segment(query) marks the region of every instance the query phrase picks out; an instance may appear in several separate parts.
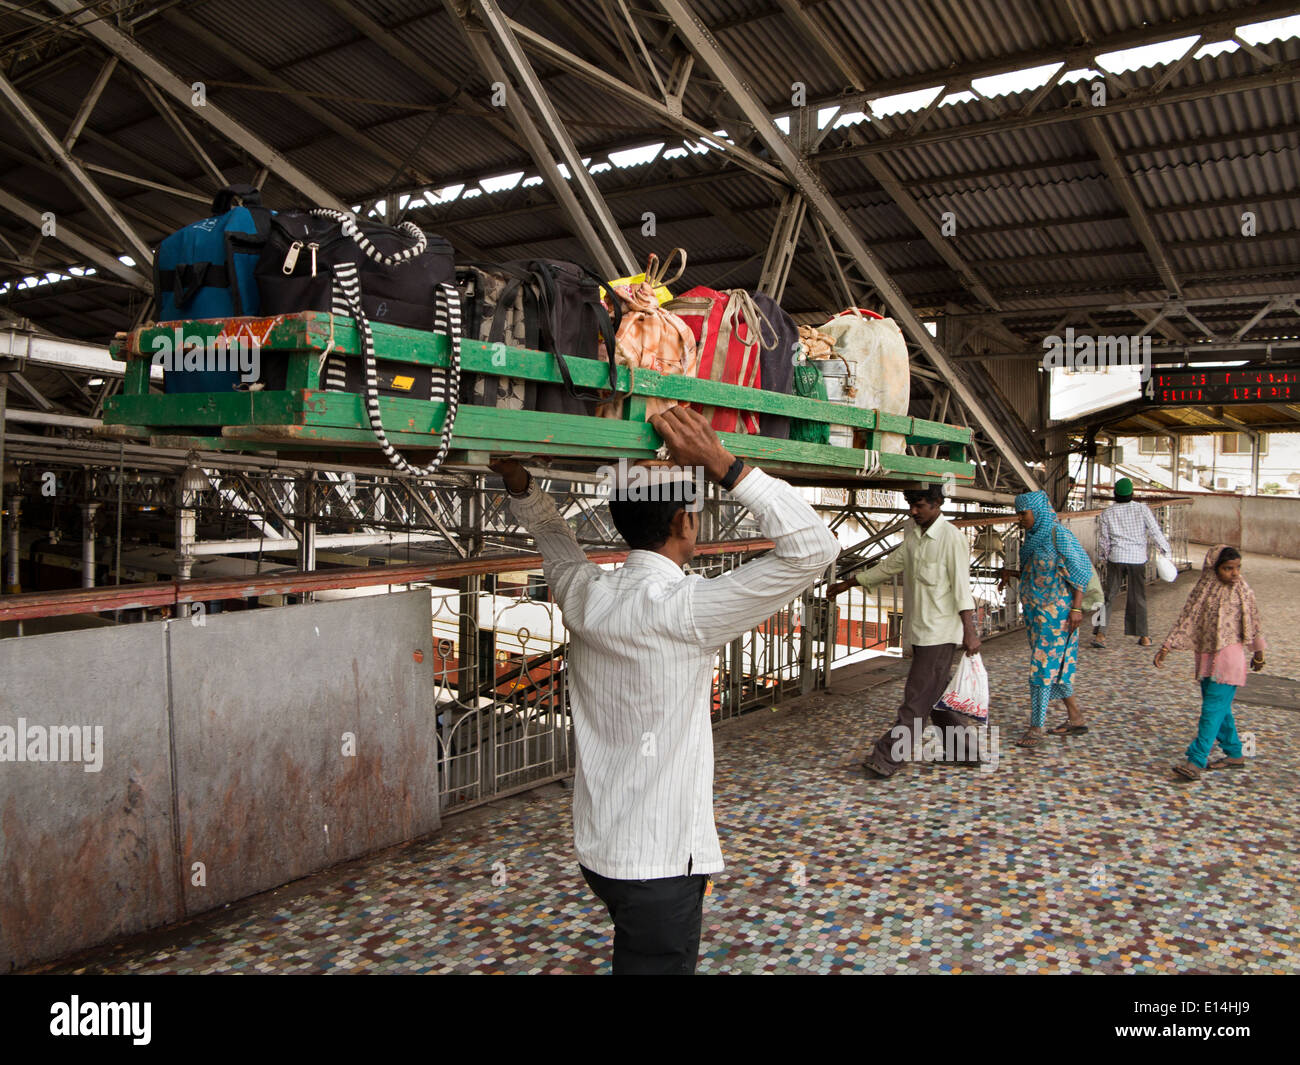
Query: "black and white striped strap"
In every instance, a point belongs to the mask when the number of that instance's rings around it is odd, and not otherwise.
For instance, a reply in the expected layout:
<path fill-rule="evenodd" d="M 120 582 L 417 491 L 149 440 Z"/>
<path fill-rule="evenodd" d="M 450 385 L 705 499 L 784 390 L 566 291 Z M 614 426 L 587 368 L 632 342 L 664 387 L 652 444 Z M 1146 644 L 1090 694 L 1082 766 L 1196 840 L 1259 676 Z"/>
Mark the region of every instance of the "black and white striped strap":
<path fill-rule="evenodd" d="M 342 234 L 351 237 L 368 259 L 385 266 L 394 266 L 414 258 L 423 253 L 427 247 L 427 237 L 421 229 L 410 221 L 399 222 L 396 227 L 417 241 L 413 246 L 390 255 L 382 254 L 358 227 L 356 218 L 353 214 L 325 208 L 311 209 L 312 215 L 329 219 L 339 222 Z"/>
<path fill-rule="evenodd" d="M 426 476 L 436 471 L 444 461 L 449 450 L 458 407 L 460 367 L 461 315 L 458 292 L 452 284 L 441 284 L 438 290 L 443 306 L 438 309 L 439 318 L 445 308 L 450 346 L 450 362 L 445 391 L 445 414 L 439 448 L 432 461 L 424 467 L 413 465 L 390 443 L 383 428 L 378 391 L 378 376 L 372 329 L 362 306 L 359 274 L 355 264 L 335 264 L 333 268 L 333 313 L 350 316 L 356 321 L 361 342 L 365 373 L 365 398 L 368 420 L 379 445 L 389 463 L 401 472 L 416 476 Z M 341 358 L 327 373 L 325 387 L 342 389 L 344 381 Z"/>

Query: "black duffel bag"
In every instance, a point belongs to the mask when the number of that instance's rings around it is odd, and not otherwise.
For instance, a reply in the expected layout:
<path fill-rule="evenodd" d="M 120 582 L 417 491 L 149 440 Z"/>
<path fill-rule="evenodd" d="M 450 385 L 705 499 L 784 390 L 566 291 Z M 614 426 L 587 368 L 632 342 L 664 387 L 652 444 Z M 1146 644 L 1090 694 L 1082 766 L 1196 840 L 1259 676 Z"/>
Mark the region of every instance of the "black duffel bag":
<path fill-rule="evenodd" d="M 275 214 L 256 272 L 263 316 L 316 310 L 354 318 L 363 344 L 361 359 L 328 353 L 322 371 L 323 388 L 363 394 L 372 431 L 390 463 L 399 470 L 419 475 L 434 471 L 446 456 L 459 397 L 460 298 L 453 284 L 454 262 L 450 244 L 438 236 L 427 236 L 411 222 L 402 222 L 395 228 L 356 219 L 353 215 L 329 209 L 293 209 Z M 411 464 L 392 447 L 383 431 L 379 402 L 380 395 L 448 402 L 448 409 L 436 458 L 424 468 Z M 451 367 L 445 372 L 422 364 L 375 359 L 372 322 L 445 333 L 451 340 Z M 268 389 L 284 388 L 287 359 L 262 358 L 262 380 Z"/>
<path fill-rule="evenodd" d="M 348 222 L 350 216 L 310 209 L 293 209 L 275 214 L 255 272 L 264 316 L 313 310 L 343 314 L 350 313 L 335 302 L 334 267 L 354 267 L 359 278 L 362 306 L 371 322 L 445 333 L 449 329 L 439 286 L 452 280 L 454 271 L 451 245 L 441 237 L 427 236 L 411 222 L 395 228 L 366 221 Z M 435 401 L 445 399 L 447 375 L 426 365 L 383 360 L 378 363 L 378 394 Z M 329 390 L 364 393 L 365 369 L 363 360 L 330 355 L 323 368 L 322 385 Z M 284 388 L 286 359 L 263 359 L 263 380 L 269 389 Z"/>
<path fill-rule="evenodd" d="M 600 299 L 601 281 L 589 268 L 562 260 L 515 260 L 500 265 L 474 264 L 462 266 L 456 274 L 461 291 L 466 334 L 484 342 L 553 353 L 564 384 L 548 384 L 507 376 L 503 376 L 467 375 L 462 382 L 461 402 L 506 408 L 558 413 L 591 415 L 597 402 L 608 402 L 616 392 L 615 338 L 621 314 L 617 308 L 612 316 Z M 605 364 L 610 394 L 573 385 L 569 358 L 599 359 Z"/>
<path fill-rule="evenodd" d="M 441 237 L 425 234 L 409 221 L 392 227 L 330 211 L 293 209 L 276 213 L 255 271 L 263 316 L 312 310 L 334 312 L 332 272 L 336 265 L 350 264 L 359 271 L 363 307 L 372 323 L 384 323 L 429 331 L 434 330 L 437 287 L 453 280 L 454 264 L 451 245 Z"/>

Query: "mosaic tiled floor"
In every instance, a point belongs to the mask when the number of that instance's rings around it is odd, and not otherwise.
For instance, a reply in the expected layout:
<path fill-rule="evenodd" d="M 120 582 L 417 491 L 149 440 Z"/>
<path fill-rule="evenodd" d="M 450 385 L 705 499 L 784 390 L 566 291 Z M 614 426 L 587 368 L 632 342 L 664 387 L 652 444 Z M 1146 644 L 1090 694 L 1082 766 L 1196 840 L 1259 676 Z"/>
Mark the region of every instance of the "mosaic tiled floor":
<path fill-rule="evenodd" d="M 717 733 L 716 813 L 728 865 L 706 902 L 699 972 L 1300 972 L 1300 934 L 1294 904 L 1300 867 L 1300 746 L 1297 710 L 1238 703 L 1238 728 L 1255 736 L 1257 756 L 1245 772 L 1208 774 L 1196 784 L 1175 784 L 1168 771 L 1192 737 L 1199 705 L 1187 653 L 1159 673 L 1150 666 L 1151 651 L 1115 634 L 1105 652 L 1084 647 L 1076 688 L 1090 713 L 1091 733 L 1030 753 L 1011 746 L 1025 715 L 1024 638 L 1015 634 L 986 648 L 1002 757 L 996 772 L 914 764 L 887 783 L 868 783 L 847 766 L 892 720 L 902 680 L 850 695 L 817 695 L 795 706 L 744 720 Z M 607 916 L 582 883 L 571 852 L 569 792 L 554 787 L 452 819 L 439 838 L 322 874 L 188 924 L 51 967 L 62 972 L 216 973 L 222 972 L 607 973 L 610 944 Z M 1261 601 L 1272 674 L 1300 679 L 1300 562 L 1249 557 L 1245 570 Z M 1154 589 L 1152 614 L 1156 644 L 1168 630 L 1195 578 L 1184 573 L 1176 586 Z"/>

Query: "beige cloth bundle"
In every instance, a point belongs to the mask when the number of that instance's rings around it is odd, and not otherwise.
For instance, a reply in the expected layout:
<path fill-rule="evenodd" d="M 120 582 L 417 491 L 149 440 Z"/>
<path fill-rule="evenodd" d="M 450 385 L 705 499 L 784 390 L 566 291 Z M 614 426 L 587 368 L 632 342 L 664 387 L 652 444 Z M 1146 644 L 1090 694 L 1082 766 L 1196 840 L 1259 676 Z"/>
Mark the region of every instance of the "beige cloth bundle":
<path fill-rule="evenodd" d="M 807 357 L 811 359 L 825 359 L 837 356 L 834 338 L 812 326 L 802 325 L 799 328 L 799 340 L 803 344 Z"/>

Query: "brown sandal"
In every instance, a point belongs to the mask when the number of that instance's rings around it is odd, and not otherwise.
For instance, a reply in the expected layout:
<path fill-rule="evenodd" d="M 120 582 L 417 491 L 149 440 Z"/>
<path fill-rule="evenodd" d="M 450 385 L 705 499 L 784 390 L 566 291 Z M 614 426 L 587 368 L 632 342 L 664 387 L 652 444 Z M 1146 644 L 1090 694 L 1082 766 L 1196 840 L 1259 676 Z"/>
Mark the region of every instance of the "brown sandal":
<path fill-rule="evenodd" d="M 1048 730 L 1048 734 L 1060 736 L 1069 736 L 1086 734 L 1089 730 L 1088 726 L 1084 724 L 1076 724 L 1068 720 L 1057 727 Z"/>
<path fill-rule="evenodd" d="M 1020 738 L 1015 741 L 1016 746 L 1023 748 L 1030 749 L 1036 748 L 1046 743 L 1046 733 L 1040 731 L 1035 733 L 1032 729 L 1026 731 Z"/>
<path fill-rule="evenodd" d="M 1244 769 L 1246 766 L 1246 761 L 1244 757 L 1236 759 L 1232 759 L 1227 757 L 1223 757 L 1213 761 L 1209 762 L 1206 768 L 1210 770 L 1225 769 Z"/>
<path fill-rule="evenodd" d="M 1201 768 L 1189 762 L 1173 765 L 1172 770 L 1176 777 L 1180 778 L 1187 781 L 1194 781 L 1199 779 L 1202 772 Z"/>

